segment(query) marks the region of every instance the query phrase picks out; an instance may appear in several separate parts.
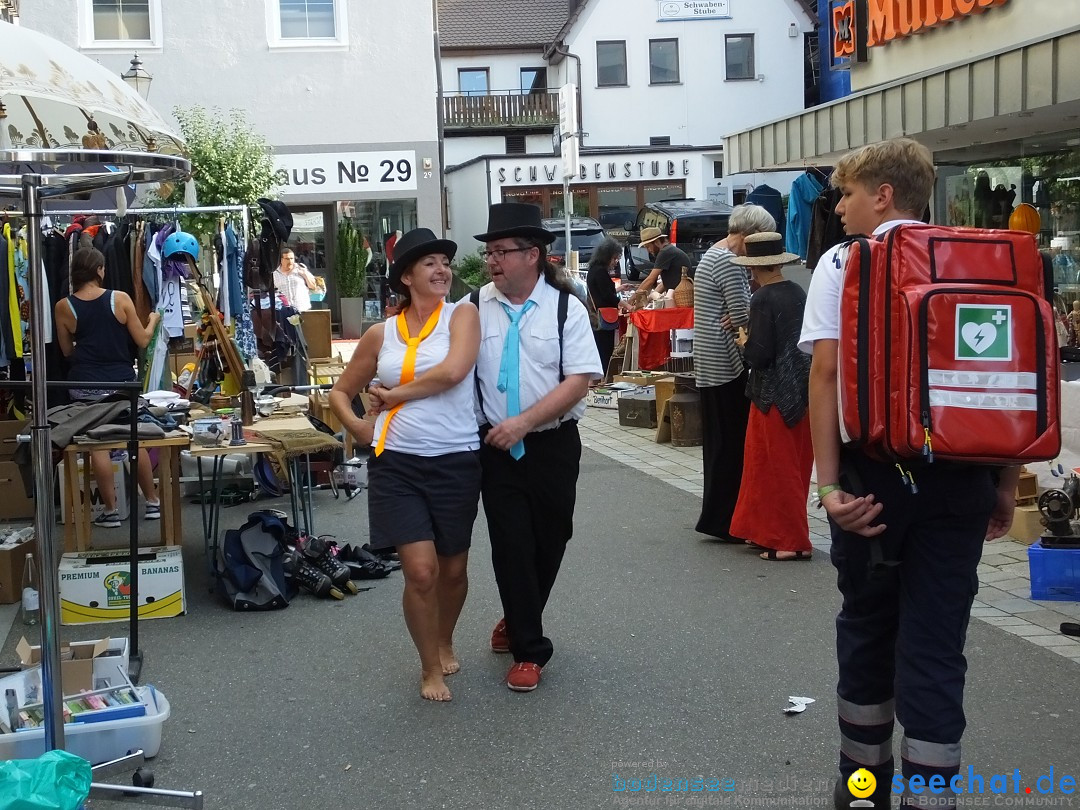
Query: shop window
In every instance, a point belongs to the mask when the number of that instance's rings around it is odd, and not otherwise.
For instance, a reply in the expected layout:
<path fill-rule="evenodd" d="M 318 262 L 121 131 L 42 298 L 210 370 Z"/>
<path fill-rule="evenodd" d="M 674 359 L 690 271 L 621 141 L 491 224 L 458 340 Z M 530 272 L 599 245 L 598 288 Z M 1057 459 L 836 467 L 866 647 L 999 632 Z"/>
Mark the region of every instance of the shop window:
<path fill-rule="evenodd" d="M 650 62 L 650 84 L 678 84 L 680 80 L 679 55 L 679 40 L 673 39 L 658 39 L 650 40 L 649 46 Z"/>
<path fill-rule="evenodd" d="M 621 235 L 628 231 L 628 224 L 634 221 L 637 211 L 637 185 L 628 185 L 626 186 L 602 186 L 596 188 L 597 204 L 597 219 L 606 230 L 610 233 L 614 231 Z"/>
<path fill-rule="evenodd" d="M 596 44 L 597 56 L 597 86 L 602 87 L 627 86 L 627 66 L 625 41 L 601 41 Z"/>
<path fill-rule="evenodd" d="M 342 49 L 348 46 L 347 2 L 343 0 L 265 0 L 266 4 L 268 41 L 271 47 L 286 48 L 319 48 Z"/>
<path fill-rule="evenodd" d="M 685 183 L 681 181 L 669 183 L 655 183 L 644 185 L 644 202 L 657 202 L 665 200 L 670 200 L 685 199 Z"/>
<path fill-rule="evenodd" d="M 521 93 L 525 95 L 532 94 L 546 93 L 548 89 L 546 68 L 520 68 L 520 85 Z"/>
<path fill-rule="evenodd" d="M 744 80 L 756 78 L 754 54 L 754 34 L 740 34 L 738 35 L 725 35 L 726 75 L 726 80 Z"/>
<path fill-rule="evenodd" d="M 723 168 L 723 160 L 713 160 L 713 175 L 714 179 L 721 179 L 724 177 Z"/>
<path fill-rule="evenodd" d="M 161 44 L 161 0 L 79 0 L 80 46 L 84 48 L 106 49 L 111 48 L 126 48 L 137 45 L 147 48 L 158 48 Z"/>
<path fill-rule="evenodd" d="M 487 95 L 489 91 L 489 76 L 487 68 L 458 69 L 458 87 L 461 94 L 469 96 Z"/>

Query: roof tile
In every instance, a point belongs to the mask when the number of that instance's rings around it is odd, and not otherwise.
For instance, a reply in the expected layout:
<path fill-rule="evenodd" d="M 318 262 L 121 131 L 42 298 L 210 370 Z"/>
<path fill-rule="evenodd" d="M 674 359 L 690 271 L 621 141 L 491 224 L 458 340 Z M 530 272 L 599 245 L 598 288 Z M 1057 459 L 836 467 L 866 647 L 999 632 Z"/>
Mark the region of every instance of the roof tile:
<path fill-rule="evenodd" d="M 526 48 L 546 46 L 553 40 L 568 17 L 569 0 L 438 0 L 440 44 L 444 48 L 498 48 L 517 47 Z"/>

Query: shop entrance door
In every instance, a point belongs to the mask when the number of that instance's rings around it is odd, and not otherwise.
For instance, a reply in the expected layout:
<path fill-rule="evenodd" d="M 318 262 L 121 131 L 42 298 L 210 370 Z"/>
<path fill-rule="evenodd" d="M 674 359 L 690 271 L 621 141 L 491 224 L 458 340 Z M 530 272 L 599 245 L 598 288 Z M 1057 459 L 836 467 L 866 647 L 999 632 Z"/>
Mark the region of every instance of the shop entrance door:
<path fill-rule="evenodd" d="M 293 226 L 288 242 L 289 246 L 293 249 L 297 262 L 304 264 L 312 274 L 325 280 L 327 290 L 324 300 L 316 300 L 319 296 L 313 292 L 312 297 L 312 309 L 329 309 L 332 301 L 336 300 L 333 294 L 333 282 L 331 270 L 333 266 L 333 240 L 326 240 L 327 233 L 332 223 L 332 207 L 290 208 L 293 218 Z"/>

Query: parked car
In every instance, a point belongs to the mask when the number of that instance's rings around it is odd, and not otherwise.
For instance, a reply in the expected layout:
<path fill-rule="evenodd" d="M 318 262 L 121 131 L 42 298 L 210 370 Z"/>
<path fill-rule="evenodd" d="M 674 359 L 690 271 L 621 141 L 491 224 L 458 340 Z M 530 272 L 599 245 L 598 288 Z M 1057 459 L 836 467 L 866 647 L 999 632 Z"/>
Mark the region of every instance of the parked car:
<path fill-rule="evenodd" d="M 579 270 L 584 271 L 596 247 L 600 245 L 607 235 L 604 229 L 597 220 L 587 217 L 573 216 L 571 220 L 571 249 L 578 251 Z M 565 222 L 564 218 L 547 218 L 542 220 L 542 226 L 557 237 L 548 249 L 548 258 L 551 263 L 561 267 L 566 265 Z"/>
<path fill-rule="evenodd" d="M 646 249 L 638 247 L 641 230 L 646 227 L 658 227 L 668 236 L 671 242 L 687 253 L 695 266 L 703 255 L 714 243 L 727 236 L 727 223 L 733 209 L 729 205 L 713 201 L 701 201 L 694 199 L 677 199 L 648 203 L 639 210 L 634 221 L 627 223 L 628 237 L 625 252 L 627 278 L 631 280 L 643 280 L 653 268 L 653 262 Z"/>

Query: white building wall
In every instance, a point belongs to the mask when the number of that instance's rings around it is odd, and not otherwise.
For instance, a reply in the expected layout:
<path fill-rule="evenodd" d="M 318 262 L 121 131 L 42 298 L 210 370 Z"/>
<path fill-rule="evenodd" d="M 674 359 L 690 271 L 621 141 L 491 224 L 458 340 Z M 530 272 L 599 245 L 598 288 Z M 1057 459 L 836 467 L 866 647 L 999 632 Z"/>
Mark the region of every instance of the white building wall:
<path fill-rule="evenodd" d="M 488 207 L 491 202 L 499 201 L 500 197 L 489 197 L 490 182 L 488 176 L 490 165 L 488 160 L 482 159 L 452 173 L 453 182 L 448 182 L 447 205 L 449 212 L 448 236 L 459 244 L 459 256 L 472 251 L 480 245 L 471 237 L 475 234 L 484 232 L 486 228 Z"/>
<path fill-rule="evenodd" d="M 584 146 L 647 145 L 651 136 L 670 136 L 672 145 L 708 145 L 720 143 L 724 134 L 804 108 L 803 72 L 803 32 L 812 25 L 785 0 L 731 1 L 732 18 L 658 23 L 656 1 L 592 0 L 571 32 L 566 47 L 581 58 L 582 128 L 588 134 Z M 730 33 L 755 35 L 755 71 L 762 80 L 727 81 L 724 36 Z M 596 41 L 624 40 L 627 54 L 627 87 L 597 87 Z M 678 38 L 681 84 L 650 86 L 649 39 Z M 556 76 L 549 77 L 553 86 L 576 80 L 576 61 L 564 58 Z M 789 25 L 794 23 L 799 35 L 789 37 Z"/>
<path fill-rule="evenodd" d="M 459 91 L 459 69 L 488 69 L 489 91 L 493 94 L 515 93 L 520 91 L 520 69 L 525 68 L 542 68 L 546 70 L 548 66 L 541 53 L 483 54 L 461 54 L 456 51 L 442 56 L 443 90 L 447 93 Z"/>

